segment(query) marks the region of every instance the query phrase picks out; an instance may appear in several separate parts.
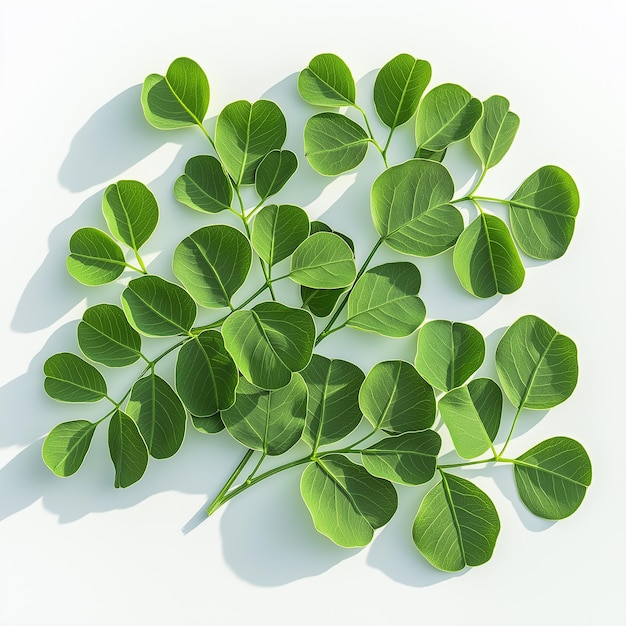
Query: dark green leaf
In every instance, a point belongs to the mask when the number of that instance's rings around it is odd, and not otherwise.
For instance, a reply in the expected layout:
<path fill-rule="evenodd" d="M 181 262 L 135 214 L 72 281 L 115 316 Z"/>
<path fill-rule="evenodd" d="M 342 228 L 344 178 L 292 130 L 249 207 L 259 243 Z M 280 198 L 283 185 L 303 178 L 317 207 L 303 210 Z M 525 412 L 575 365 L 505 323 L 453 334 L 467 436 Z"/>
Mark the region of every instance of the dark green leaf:
<path fill-rule="evenodd" d="M 314 57 L 306 68 L 299 74 L 297 86 L 301 97 L 306 101 L 314 105 L 336 107 L 355 104 L 356 88 L 353 76 L 344 61 L 336 55 L 329 53 L 323 53 Z"/>
<path fill-rule="evenodd" d="M 216 213 L 230 208 L 232 203 L 233 191 L 231 184 L 218 159 L 208 155 L 197 155 L 187 161 L 184 172 L 176 181 L 174 187 L 174 196 L 178 201 L 195 210 L 211 213 Z"/>
<path fill-rule="evenodd" d="M 97 369 L 76 355 L 69 353 L 58 353 L 49 357 L 44 364 L 43 369 L 45 377 L 44 386 L 46 393 L 56 400 L 64 402 L 92 402 L 99 401 L 107 395 L 107 388 L 105 380 Z"/>
<path fill-rule="evenodd" d="M 220 414 L 218 413 L 207 417 L 191 416 L 193 427 L 199 432 L 206 434 L 215 434 L 221 432 L 225 427 Z"/>
<path fill-rule="evenodd" d="M 65 477 L 72 475 L 80 468 L 89 449 L 97 424 L 84 420 L 64 422 L 58 425 L 49 433 L 44 442 L 42 450 L 42 457 L 48 468 L 58 476 Z"/>
<path fill-rule="evenodd" d="M 115 476 L 114 487 L 119 488 L 125 488 L 140 480 L 146 470 L 148 462 L 148 450 L 136 424 L 130 416 L 120 410 L 116 410 L 113 414 L 110 421 L 108 434 L 109 452 L 115 468 Z"/>
<path fill-rule="evenodd" d="M 69 243 L 70 254 L 67 259 L 67 269 L 74 278 L 85 285 L 92 286 L 104 284 L 114 281 L 121 275 L 125 268 L 126 264 L 123 253 L 120 247 L 109 235 L 95 228 L 88 227 L 77 230 L 72 236 Z"/>
<path fill-rule="evenodd" d="M 267 154 L 259 164 L 255 174 L 255 189 L 260 198 L 264 200 L 280 191 L 295 172 L 298 166 L 297 156 L 289 150 L 273 150 Z"/>
<path fill-rule="evenodd" d="M 437 151 L 430 150 L 426 149 L 418 148 L 415 153 L 414 158 L 420 158 L 428 160 L 435 161 L 441 163 L 446 155 L 447 148 Z"/>

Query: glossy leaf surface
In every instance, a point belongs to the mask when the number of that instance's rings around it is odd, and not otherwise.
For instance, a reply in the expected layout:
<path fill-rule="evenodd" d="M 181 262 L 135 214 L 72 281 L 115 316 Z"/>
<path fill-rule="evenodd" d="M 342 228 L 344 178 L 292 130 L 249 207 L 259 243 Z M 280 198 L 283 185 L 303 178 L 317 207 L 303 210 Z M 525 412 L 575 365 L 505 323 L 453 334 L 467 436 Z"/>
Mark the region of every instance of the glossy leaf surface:
<path fill-rule="evenodd" d="M 65 477 L 72 475 L 80 468 L 89 449 L 97 424 L 84 420 L 78 420 L 59 424 L 52 429 L 45 439 L 42 450 L 42 457 L 48 468 L 58 476 Z"/>
<path fill-rule="evenodd" d="M 306 68 L 299 74 L 297 86 L 300 94 L 303 99 L 313 105 L 336 107 L 355 104 L 356 86 L 350 70 L 343 60 L 335 54 L 323 53 L 314 57 Z"/>
<path fill-rule="evenodd" d="M 188 160 L 185 166 L 184 172 L 176 181 L 174 187 L 174 196 L 181 203 L 195 210 L 210 213 L 216 213 L 230 208 L 232 204 L 233 192 L 231 184 L 218 159 L 208 155 L 197 155 Z"/>
<path fill-rule="evenodd" d="M 109 235 L 95 228 L 88 227 L 77 230 L 71 237 L 69 244 L 70 254 L 67 259 L 67 270 L 75 279 L 84 284 L 90 286 L 102 285 L 116 280 L 123 272 L 126 265 L 124 255 L 120 247 Z"/>
<path fill-rule="evenodd" d="M 48 395 L 58 401 L 67 402 L 93 402 L 101 400 L 107 393 L 107 386 L 105 380 L 96 368 L 79 357 L 70 353 L 58 353 L 49 357 L 44 363 L 43 370 L 45 376 L 44 383 L 45 390 Z"/>
<path fill-rule="evenodd" d="M 272 150 L 263 159 L 259 164 L 255 174 L 255 189 L 260 198 L 264 200 L 280 191 L 295 172 L 298 165 L 298 161 L 296 155 L 292 152 L 288 150 Z"/>
<path fill-rule="evenodd" d="M 108 441 L 110 454 L 115 470 L 114 487 L 119 488 L 125 488 L 140 480 L 146 470 L 148 462 L 148 451 L 145 443 L 134 420 L 121 410 L 116 410 L 110 420 L 108 432 Z"/>

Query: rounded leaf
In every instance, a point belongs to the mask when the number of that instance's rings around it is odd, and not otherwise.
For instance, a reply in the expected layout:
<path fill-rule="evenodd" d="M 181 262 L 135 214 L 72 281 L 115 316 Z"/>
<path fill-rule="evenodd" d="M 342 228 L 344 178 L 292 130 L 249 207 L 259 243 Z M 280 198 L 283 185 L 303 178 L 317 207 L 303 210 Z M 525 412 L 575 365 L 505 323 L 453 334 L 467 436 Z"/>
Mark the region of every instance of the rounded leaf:
<path fill-rule="evenodd" d="M 298 164 L 297 158 L 295 154 L 288 150 L 271 150 L 258 165 L 255 175 L 255 189 L 260 198 L 264 200 L 280 191 L 296 171 Z"/>
<path fill-rule="evenodd" d="M 184 173 L 176 181 L 174 187 L 174 196 L 181 203 L 195 210 L 210 213 L 216 213 L 230 208 L 232 203 L 233 191 L 231 184 L 218 159 L 208 155 L 197 155 L 188 160 L 185 166 Z"/>
<path fill-rule="evenodd" d="M 69 244 L 70 254 L 67 259 L 67 270 L 75 279 L 84 284 L 90 286 L 105 284 L 116 280 L 122 273 L 126 266 L 124 255 L 119 245 L 108 235 L 102 231 L 95 228 L 88 227 L 79 229 L 71 236 Z"/>
<path fill-rule="evenodd" d="M 108 440 L 110 454 L 115 470 L 114 487 L 119 488 L 125 488 L 140 480 L 146 470 L 148 462 L 148 450 L 136 423 L 130 416 L 120 410 L 116 410 L 113 414 L 109 423 Z"/>
<path fill-rule="evenodd" d="M 335 54 L 323 53 L 314 57 L 310 62 L 307 68 L 301 71 L 298 77 L 297 88 L 302 98 L 311 104 L 319 106 L 339 107 L 354 104 L 356 97 L 356 86 L 350 70 L 344 61 Z"/>
<path fill-rule="evenodd" d="M 49 357 L 44 364 L 43 369 L 45 377 L 44 382 L 44 389 L 49 396 L 58 401 L 67 402 L 97 402 L 107 395 L 107 386 L 104 378 L 97 369 L 76 355 L 69 353 L 58 353 Z"/>
<path fill-rule="evenodd" d="M 79 420 L 63 423 L 58 425 L 49 433 L 44 442 L 42 450 L 43 459 L 48 468 L 58 476 L 65 477 L 72 475 L 80 468 L 89 449 L 97 424 L 84 420 Z"/>
<path fill-rule="evenodd" d="M 193 426 L 198 432 L 205 434 L 216 434 L 224 430 L 225 427 L 220 414 L 218 413 L 207 417 L 193 416 L 192 414 L 191 418 Z"/>

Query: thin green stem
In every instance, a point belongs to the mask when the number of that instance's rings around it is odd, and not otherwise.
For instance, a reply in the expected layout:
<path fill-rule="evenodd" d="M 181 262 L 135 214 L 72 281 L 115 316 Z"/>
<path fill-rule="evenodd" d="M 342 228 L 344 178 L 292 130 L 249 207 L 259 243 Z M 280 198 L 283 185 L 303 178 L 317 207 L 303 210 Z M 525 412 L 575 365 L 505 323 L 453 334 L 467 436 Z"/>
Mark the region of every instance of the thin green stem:
<path fill-rule="evenodd" d="M 136 258 L 140 266 L 142 271 L 144 274 L 148 274 L 148 272 L 144 262 L 137 249 L 134 250 Z"/>
<path fill-rule="evenodd" d="M 222 505 L 225 500 L 224 498 L 228 490 L 238 477 L 253 454 L 255 450 L 248 449 L 241 461 L 224 485 L 214 500 L 210 504 L 207 510 L 207 515 L 210 516 Z"/>
<path fill-rule="evenodd" d="M 202 123 L 196 118 L 196 121 L 203 133 L 209 141 L 211 145 L 217 154 L 217 150 L 214 141 Z"/>
<path fill-rule="evenodd" d="M 344 328 L 347 324 L 347 319 L 346 322 L 345 322 L 339 326 L 330 329 L 326 331 L 322 331 L 316 341 L 315 345 L 317 345 L 324 339 L 330 335 Z"/>
<path fill-rule="evenodd" d="M 510 201 L 508 200 L 503 199 L 484 196 L 480 196 L 472 195 L 472 199 L 480 200 L 498 203 L 505 204 L 510 204 Z"/>
<path fill-rule="evenodd" d="M 390 129 L 385 145 L 383 149 L 383 156 L 385 156 L 386 157 L 387 151 L 389 147 L 395 128 L 395 127 Z M 386 159 L 385 160 L 385 164 L 388 168 Z"/>
<path fill-rule="evenodd" d="M 341 453 L 345 454 L 348 453 L 359 453 L 363 451 L 355 448 L 370 438 L 378 432 L 378 428 L 375 429 L 360 439 L 345 448 L 326 451 L 317 454 L 318 457 L 328 454 L 335 453 Z"/>
<path fill-rule="evenodd" d="M 124 261 L 124 266 L 125 266 L 137 272 L 137 273 L 144 274 L 144 275 L 148 273 L 147 270 L 139 268 L 129 263 L 125 262 Z"/>
<path fill-rule="evenodd" d="M 442 469 L 462 467 L 496 462 L 500 459 L 494 453 L 494 457 L 487 459 L 478 460 L 472 461 L 467 461 L 459 463 L 450 464 L 438 465 L 438 469 Z"/>
<path fill-rule="evenodd" d="M 376 140 L 374 136 L 367 116 L 364 110 L 359 106 L 355 104 L 355 108 L 361 113 L 364 119 L 369 137 L 369 141 L 374 144 L 380 153 L 387 169 L 388 165 L 386 155 L 386 151 L 390 138 L 388 138 L 387 144 L 384 150 Z"/>
<path fill-rule="evenodd" d="M 472 189 L 467 195 L 469 198 L 473 197 L 475 193 L 483 181 L 487 172 L 487 168 L 483 168 L 481 175 Z"/>
<path fill-rule="evenodd" d="M 265 459 L 267 455 L 268 454 L 264 451 L 259 459 L 259 460 L 250 474 L 246 480 L 246 483 L 250 483 L 253 479 L 256 473 Z"/>
<path fill-rule="evenodd" d="M 517 422 L 524 405 L 523 401 L 518 408 L 514 417 L 509 433 L 505 442 L 499 454 L 495 456 L 500 460 L 506 449 L 511 439 Z"/>

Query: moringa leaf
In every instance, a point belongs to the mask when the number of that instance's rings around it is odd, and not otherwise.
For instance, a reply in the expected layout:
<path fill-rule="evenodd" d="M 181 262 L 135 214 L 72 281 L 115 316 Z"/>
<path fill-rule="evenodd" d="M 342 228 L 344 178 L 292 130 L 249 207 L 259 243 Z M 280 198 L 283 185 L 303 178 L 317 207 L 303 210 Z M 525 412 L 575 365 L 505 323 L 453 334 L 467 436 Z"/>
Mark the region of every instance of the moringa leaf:
<path fill-rule="evenodd" d="M 206 155 L 197 155 L 188 160 L 185 166 L 184 173 L 176 181 L 174 187 L 174 196 L 181 203 L 195 210 L 210 213 L 216 213 L 231 208 L 233 193 L 231 184 L 219 160 L 212 156 Z"/>
<path fill-rule="evenodd" d="M 420 330 L 418 336 L 416 364 L 417 371 L 435 388 L 447 391 L 460 386 L 474 373 L 483 362 L 485 354 L 485 342 L 479 331 L 467 324 L 442 320 L 435 320 L 427 323 Z"/>
<path fill-rule="evenodd" d="M 307 387 L 300 374 L 294 373 L 289 383 L 284 387 L 270 391 L 259 389 L 242 377 L 237 388 L 235 403 L 228 409 L 222 412 L 222 419 L 230 434 L 238 441 L 248 448 L 262 451 L 265 454 L 273 456 L 283 454 L 297 443 L 302 434 L 307 411 Z"/>
<path fill-rule="evenodd" d="M 216 330 L 208 330 L 199 334 L 180 348 L 176 364 L 176 389 L 180 398 L 188 410 L 196 417 L 209 417 L 230 407 L 235 401 L 235 392 L 239 379 L 238 371 L 230 355 L 226 350 L 221 333 Z"/>
<path fill-rule="evenodd" d="M 468 136 L 481 117 L 483 108 L 481 102 L 459 85 L 447 83 L 433 88 L 423 99 L 418 110 L 416 122 L 416 140 L 419 148 L 435 151 L 442 151 L 452 143 L 457 142 Z"/>
<path fill-rule="evenodd" d="M 209 84 L 205 74 L 198 64 L 189 58 L 181 57 L 173 61 L 169 67 L 165 76 L 157 74 L 151 74 L 145 79 L 142 90 L 141 99 L 145 117 L 152 126 L 162 130 L 174 129 L 196 125 L 202 126 L 202 122 L 208 109 L 210 94 Z"/>
<path fill-rule="evenodd" d="M 350 70 L 343 60 L 336 55 L 329 53 L 324 53 L 316 56 L 311 60 L 307 68 L 301 71 L 298 77 L 297 88 L 302 98 L 312 105 L 336 107 L 354 105 L 356 101 L 356 86 Z"/>
<path fill-rule="evenodd" d="M 384 65 L 377 74 L 373 89 L 373 98 L 377 113 L 383 123 L 392 129 L 405 123 L 414 115 L 423 93 L 431 79 L 432 71 L 430 63 L 415 58 L 408 54 L 400 54 Z"/>
<path fill-rule="evenodd" d="M 157 276 L 149 275 L 131 280 L 121 296 L 122 306 L 130 323 L 141 333 L 148 336 L 172 336 L 180 334 L 188 334 L 195 320 L 197 311 L 195 303 L 191 297 L 184 289 Z"/>
<path fill-rule="evenodd" d="M 179 243 L 174 252 L 173 265 L 174 274 L 200 306 L 208 308 L 218 308 L 231 306 L 231 298 L 244 283 L 250 269 L 252 260 L 252 251 L 247 238 L 242 232 L 228 225 L 216 224 L 198 229 Z"/>
<path fill-rule="evenodd" d="M 115 476 L 114 487 L 119 488 L 125 488 L 140 480 L 146 470 L 148 462 L 148 450 L 136 423 L 129 415 L 118 409 L 113 414 L 109 423 L 108 440 L 110 455 L 115 468 Z"/>
<path fill-rule="evenodd" d="M 362 466 L 355 464 L 340 454 L 331 454 L 318 459 L 304 470 L 301 480 L 301 493 L 317 530 L 342 547 L 360 547 L 368 544 L 373 537 L 374 530 L 384 525 L 391 519 L 397 508 L 397 494 L 393 485 L 384 479 L 373 477 Z"/>
<path fill-rule="evenodd" d="M 278 105 L 268 100 L 260 100 L 253 103 L 244 100 L 240 100 L 226 106 L 218 116 L 215 133 L 215 146 L 220 158 L 236 185 L 255 183 L 255 173 L 260 163 L 271 151 L 281 149 L 286 137 L 286 120 Z"/>
<path fill-rule="evenodd" d="M 224 430 L 225 426 L 219 413 L 206 417 L 201 417 L 192 415 L 191 418 L 193 427 L 199 432 L 205 434 L 216 434 Z"/>
<path fill-rule="evenodd" d="M 365 157 L 370 140 L 368 134 L 360 125 L 343 115 L 330 112 L 317 114 L 308 120 L 304 129 L 304 145 L 305 155 L 311 166 L 319 173 L 326 176 L 334 176 L 348 171 L 358 166 Z"/>
<path fill-rule="evenodd" d="M 306 311 L 289 307 L 276 302 L 263 302 L 249 309 L 233 312 L 225 321 L 222 328 L 225 346 L 233 358 L 238 368 L 248 381 L 260 388 L 269 390 L 281 388 L 288 384 L 294 372 L 300 371 L 307 366 L 311 358 L 315 337 L 315 326 L 312 316 Z"/>
<path fill-rule="evenodd" d="M 121 308 L 110 304 L 99 304 L 89 308 L 83 313 L 82 320 L 78 325 L 77 330 L 78 343 L 83 353 L 90 359 L 110 367 L 123 367 L 136 362 L 141 356 L 141 337 L 129 324 Z"/>
<path fill-rule="evenodd" d="M 454 269 L 463 287 L 471 294 L 481 298 L 488 298 L 498 293 L 507 294 L 515 292 L 522 286 L 525 276 L 525 270 L 506 224 L 499 218 L 481 211 L 480 215 L 469 224 L 459 237 L 454 250 Z"/>
<path fill-rule="evenodd" d="M 58 476 L 66 477 L 75 473 L 81 466 L 89 449 L 93 435 L 98 424 L 83 420 L 78 420 L 59 424 L 52 429 L 45 439 L 42 450 L 42 457 L 48 468 Z"/>
<path fill-rule="evenodd" d="M 43 368 L 45 377 L 44 382 L 44 389 L 49 396 L 58 401 L 65 402 L 96 402 L 107 396 L 107 386 L 104 378 L 96 368 L 79 357 L 73 354 L 65 352 L 52 355 L 45 362 Z"/>
<path fill-rule="evenodd" d="M 346 324 L 351 327 L 392 337 L 403 337 L 413 333 L 423 321 L 426 313 L 424 303 L 418 295 L 421 284 L 421 275 L 415 264 L 404 262 L 397 262 L 382 265 L 365 272 L 355 285 L 348 298 L 348 317 Z"/>
<path fill-rule="evenodd" d="M 401 253 L 419 256 L 430 256 L 438 254 L 453 246 L 464 227 L 463 219 L 457 208 L 450 204 L 454 193 L 454 183 L 446 167 L 436 162 L 422 159 L 414 159 L 386 170 L 374 181 L 371 197 L 371 210 L 375 228 L 388 246 Z"/>
<path fill-rule="evenodd" d="M 271 266 L 290 256 L 303 241 L 308 238 L 310 225 L 308 216 L 302 208 L 291 205 L 268 205 L 260 210 L 254 219 L 251 240 L 252 245 L 262 260 Z"/>
<path fill-rule="evenodd" d="M 298 166 L 298 161 L 296 155 L 292 152 L 288 150 L 272 150 L 263 159 L 259 164 L 255 174 L 255 188 L 258 195 L 263 201 L 279 192 L 285 185 L 295 172 Z"/>
<path fill-rule="evenodd" d="M 561 334 L 543 320 L 533 315 L 527 315 L 520 318 L 509 327 L 498 344 L 495 357 L 497 371 L 504 391 L 513 405 L 520 409 L 548 409 L 560 404 L 572 394 L 576 386 L 578 375 L 577 350 L 574 342 L 568 337 Z"/>
<path fill-rule="evenodd" d="M 359 395 L 359 405 L 365 416 L 375 429 L 382 429 L 389 433 L 398 434 L 429 428 L 434 422 L 436 411 L 435 395 L 431 386 L 422 378 L 411 364 L 403 361 L 396 360 L 378 363 L 369 372 L 361 388 Z"/>
<path fill-rule="evenodd" d="M 491 500 L 484 492 L 469 481 L 441 471 L 442 480 L 427 493 L 421 504 L 414 522 L 412 533 L 414 543 L 422 555 L 435 567 L 441 570 L 450 572 L 463 570 L 466 566 L 477 566 L 486 562 L 491 558 L 500 529 L 500 522 L 496 509 Z"/>
<path fill-rule="evenodd" d="M 585 496 L 586 488 L 590 485 L 592 476 L 591 462 L 583 446 L 575 440 L 565 437 L 554 437 L 540 443 L 513 461 L 515 481 L 521 500 L 532 513 L 543 518 L 555 520 L 566 518 L 577 510 Z"/>
<path fill-rule="evenodd" d="M 579 194 L 575 183 L 570 175 L 564 170 L 556 166 L 549 165 L 540 168 L 527 178 L 509 200 L 512 233 L 523 252 L 532 257 L 545 260 L 551 260 L 561 257 L 567 249 L 573 236 L 575 221 L 580 205 Z"/>
<path fill-rule="evenodd" d="M 122 273 L 126 266 L 124 255 L 119 245 L 107 234 L 96 228 L 86 227 L 78 230 L 71 236 L 69 244 L 70 254 L 67 259 L 67 270 L 78 281 L 89 286 L 102 285 L 116 280 Z"/>

